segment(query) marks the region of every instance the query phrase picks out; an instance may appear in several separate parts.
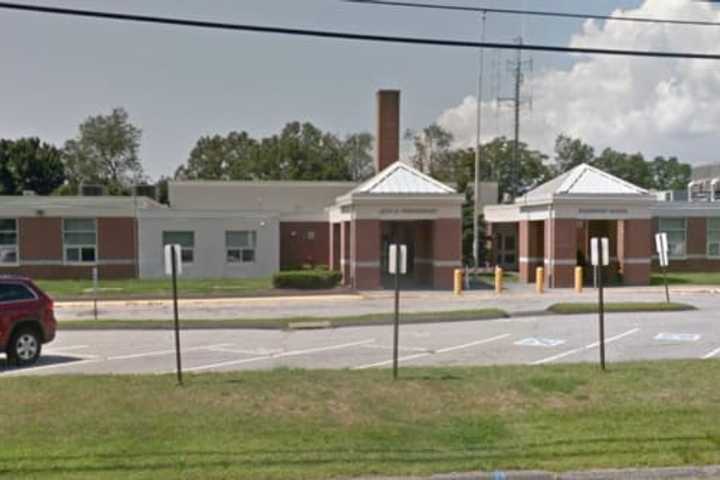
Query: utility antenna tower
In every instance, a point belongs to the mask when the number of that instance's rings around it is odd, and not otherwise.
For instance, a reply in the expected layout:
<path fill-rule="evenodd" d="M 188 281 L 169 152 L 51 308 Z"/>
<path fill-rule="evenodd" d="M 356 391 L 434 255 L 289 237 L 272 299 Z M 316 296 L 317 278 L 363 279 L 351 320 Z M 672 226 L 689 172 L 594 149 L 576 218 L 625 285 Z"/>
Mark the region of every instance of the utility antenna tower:
<path fill-rule="evenodd" d="M 522 49 L 517 49 L 516 59 L 508 61 L 508 69 L 514 77 L 514 95 L 511 97 L 499 97 L 497 100 L 498 104 L 512 103 L 514 112 L 514 132 L 513 157 L 509 174 L 510 181 L 509 192 L 511 199 L 514 200 L 518 194 L 518 181 L 520 173 L 519 150 L 520 124 L 520 112 L 522 107 L 526 105 L 532 110 L 532 97 L 528 96 L 522 96 L 522 86 L 524 82 L 525 75 L 525 71 L 532 71 L 533 65 L 532 59 L 523 60 L 522 53 Z M 523 44 L 523 37 L 517 37 L 516 41 L 519 45 Z"/>

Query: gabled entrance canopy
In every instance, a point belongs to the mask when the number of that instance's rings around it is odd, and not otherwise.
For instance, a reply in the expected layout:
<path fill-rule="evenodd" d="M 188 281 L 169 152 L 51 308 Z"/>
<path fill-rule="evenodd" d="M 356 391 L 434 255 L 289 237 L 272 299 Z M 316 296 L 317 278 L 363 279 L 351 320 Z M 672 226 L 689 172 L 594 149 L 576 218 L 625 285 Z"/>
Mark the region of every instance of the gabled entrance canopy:
<path fill-rule="evenodd" d="M 611 273 L 627 284 L 648 284 L 652 249 L 651 206 L 656 204 L 656 196 L 646 190 L 587 164 L 582 164 L 527 193 L 512 204 L 488 206 L 484 209 L 485 220 L 488 224 L 487 231 L 493 238 L 494 258 L 507 264 L 510 258 L 517 265 L 521 276 L 526 281 L 534 281 L 536 267 L 545 266 L 549 286 L 568 287 L 573 284 L 575 266 L 585 267 L 585 272 L 590 273 L 588 257 L 589 245 L 591 237 L 609 237 L 611 244 Z M 508 256 L 507 245 L 517 247 Z"/>
<path fill-rule="evenodd" d="M 395 162 L 364 183 L 336 199 L 335 205 L 329 209 L 331 227 L 331 266 L 343 270 L 345 284 L 364 289 L 382 287 L 382 273 L 386 268 L 388 245 L 394 241 L 407 244 L 409 253 L 409 275 L 419 284 L 424 284 L 438 288 L 452 288 L 452 269 L 462 267 L 462 230 L 461 207 L 465 199 L 452 188 L 401 162 Z"/>

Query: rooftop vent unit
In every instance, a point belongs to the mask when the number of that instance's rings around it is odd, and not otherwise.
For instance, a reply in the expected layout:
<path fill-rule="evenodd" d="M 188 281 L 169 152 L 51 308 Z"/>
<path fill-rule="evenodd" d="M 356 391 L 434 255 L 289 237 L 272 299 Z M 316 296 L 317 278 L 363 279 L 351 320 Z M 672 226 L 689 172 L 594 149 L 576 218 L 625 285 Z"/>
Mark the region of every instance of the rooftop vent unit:
<path fill-rule="evenodd" d="M 158 190 L 156 185 L 144 184 L 146 185 L 136 185 L 133 189 L 134 195 L 140 197 L 146 197 L 157 201 L 157 192 Z"/>
<path fill-rule="evenodd" d="M 102 185 L 81 184 L 80 189 L 80 196 L 88 196 L 90 197 L 95 196 L 102 196 L 106 194 L 106 188 Z"/>

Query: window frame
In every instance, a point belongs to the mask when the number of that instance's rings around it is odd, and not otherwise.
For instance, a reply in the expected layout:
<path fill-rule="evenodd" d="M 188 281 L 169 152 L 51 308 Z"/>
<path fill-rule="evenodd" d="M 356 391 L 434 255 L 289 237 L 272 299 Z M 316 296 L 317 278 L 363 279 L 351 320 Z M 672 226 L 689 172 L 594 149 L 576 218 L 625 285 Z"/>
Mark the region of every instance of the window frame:
<path fill-rule="evenodd" d="M 714 232 L 720 235 L 720 217 L 708 217 L 706 220 L 706 253 L 707 257 L 712 259 L 716 259 L 720 258 L 720 239 L 711 242 L 710 237 L 711 232 Z M 711 243 L 718 245 L 718 254 L 711 254 L 710 249 Z M 713 220 L 717 221 L 717 226 L 711 229 L 711 226 Z"/>
<path fill-rule="evenodd" d="M 77 217 L 68 217 L 62 219 L 63 262 L 64 264 L 77 265 L 87 265 L 92 266 L 98 264 L 98 254 L 99 250 L 98 245 L 98 225 L 97 218 Z M 66 233 L 78 233 L 87 234 L 92 233 L 95 238 L 94 244 L 84 244 L 68 245 L 66 241 Z M 68 231 L 66 228 L 66 222 L 69 220 L 77 220 L 92 221 L 93 225 L 93 231 L 85 230 L 74 230 Z M 86 261 L 82 260 L 82 254 L 84 249 L 88 249 L 92 248 L 94 253 L 93 255 L 94 259 L 91 261 Z M 78 260 L 68 259 L 68 249 L 78 249 Z"/>
<path fill-rule="evenodd" d="M 6 230 L 0 229 L 0 234 L 15 234 L 15 244 L 0 244 L 0 249 L 8 248 L 9 249 L 14 248 L 15 256 L 15 261 L 11 262 L 4 262 L 0 257 L 0 267 L 11 267 L 18 266 L 20 262 L 20 255 L 19 222 L 17 218 L 13 217 L 1 217 L 0 221 L 13 221 L 15 226 L 14 230 Z"/>
<path fill-rule="evenodd" d="M 27 285 L 21 282 L 4 281 L 0 285 L 12 285 L 21 287 L 31 293 L 32 297 L 30 298 L 10 300 L 4 300 L 0 299 L 0 305 L 6 305 L 19 303 L 32 302 L 38 300 L 38 295 L 33 288 L 31 288 Z"/>
<path fill-rule="evenodd" d="M 257 261 L 257 230 L 225 230 L 225 264 L 236 266 L 238 265 L 255 264 Z M 231 233 L 246 233 L 250 234 L 250 247 L 238 246 L 233 246 L 229 245 L 228 236 Z M 244 251 L 248 251 L 252 252 L 253 261 L 244 261 Z M 230 251 L 239 252 L 238 261 L 230 261 Z"/>
<path fill-rule="evenodd" d="M 660 217 L 658 220 L 658 232 L 664 233 L 668 234 L 668 259 L 684 260 L 688 258 L 687 247 L 688 249 L 687 240 L 688 220 L 684 217 Z M 669 233 L 676 233 L 678 232 L 682 232 L 684 237 L 683 242 L 684 247 L 682 254 L 673 254 L 670 246 L 671 242 Z M 676 221 L 681 219 L 683 223 L 683 229 L 673 229 L 663 228 L 663 221 Z"/>
<path fill-rule="evenodd" d="M 191 265 L 195 263 L 195 257 L 194 253 L 195 247 L 195 230 L 163 230 L 161 234 L 162 238 L 161 239 L 163 250 L 166 245 L 172 244 L 165 241 L 166 234 L 185 234 L 190 233 L 192 237 L 192 246 L 190 247 L 184 246 L 180 243 L 181 249 L 181 260 L 183 265 Z M 189 261 L 184 259 L 182 255 L 186 252 L 190 252 L 192 259 Z"/>

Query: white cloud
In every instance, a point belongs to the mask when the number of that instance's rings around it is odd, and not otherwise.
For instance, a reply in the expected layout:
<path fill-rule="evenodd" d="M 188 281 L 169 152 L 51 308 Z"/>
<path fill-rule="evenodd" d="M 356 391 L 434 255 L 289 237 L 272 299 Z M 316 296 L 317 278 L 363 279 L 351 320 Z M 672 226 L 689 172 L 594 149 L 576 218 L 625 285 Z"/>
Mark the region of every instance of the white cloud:
<path fill-rule="evenodd" d="M 604 56 L 579 56 L 573 66 L 566 70 L 545 70 L 535 74 L 525 85 L 534 96 L 532 113 L 523 115 L 521 126 L 521 140 L 551 155 L 555 138 L 562 133 L 581 138 L 599 151 L 608 146 L 628 152 L 643 152 L 647 158 L 656 155 L 676 155 L 683 161 L 698 164 L 720 161 L 720 62 L 709 60 L 683 60 Z M 692 52 L 716 52 L 720 41 L 720 28 L 714 27 L 586 21 L 580 32 L 572 37 L 569 44 L 576 47 L 598 47 L 618 49 L 662 50 Z M 646 0 L 639 8 L 621 12 L 625 15 L 720 21 L 720 11 L 708 3 L 689 0 Z M 437 122 L 451 131 L 460 146 L 474 146 L 476 109 L 475 97 L 469 95 L 458 105 L 442 113 Z M 483 108 L 484 125 L 493 125 L 493 103 L 488 101 Z M 487 138 L 498 133 L 486 127 Z M 509 136 L 512 130 L 505 128 L 501 133 Z"/>

